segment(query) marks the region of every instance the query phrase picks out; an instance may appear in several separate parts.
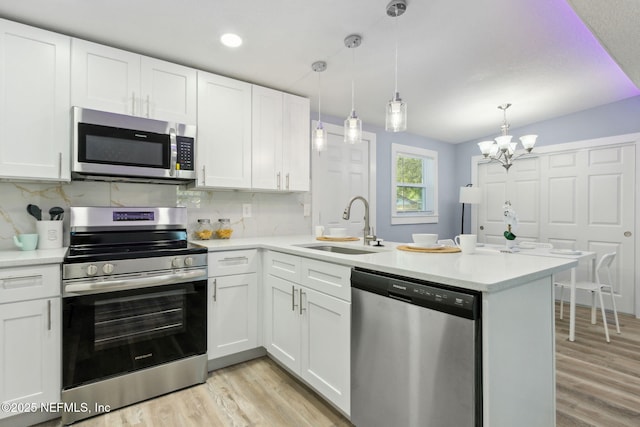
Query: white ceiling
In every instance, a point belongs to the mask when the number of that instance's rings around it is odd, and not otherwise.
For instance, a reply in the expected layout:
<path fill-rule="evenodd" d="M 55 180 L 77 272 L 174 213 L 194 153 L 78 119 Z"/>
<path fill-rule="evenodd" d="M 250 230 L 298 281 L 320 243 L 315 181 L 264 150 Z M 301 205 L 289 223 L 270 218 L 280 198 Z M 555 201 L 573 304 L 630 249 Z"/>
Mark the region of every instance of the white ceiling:
<path fill-rule="evenodd" d="M 407 12 L 397 19 L 386 16 L 387 0 L 231 0 L 114 0 L 106 1 L 68 0 L 0 0 L 1 17 L 180 63 L 312 98 L 312 110 L 317 110 L 318 75 L 310 69 L 313 61 L 326 60 L 329 68 L 322 74 L 322 113 L 345 118 L 350 111 L 352 71 L 355 76 L 356 110 L 364 123 L 384 126 L 384 106 L 393 93 L 394 50 L 396 35 L 399 43 L 399 92 L 409 107 L 408 132 L 455 144 L 498 133 L 502 118 L 498 104 L 513 103 L 507 117 L 513 128 L 639 95 L 640 91 L 628 77 L 634 77 L 639 86 L 637 63 L 623 63 L 621 57 L 639 58 L 640 40 L 624 38 L 626 26 L 636 28 L 640 18 L 636 0 L 607 1 L 607 9 L 600 8 L 591 19 L 605 29 L 620 26 L 611 45 L 625 47 L 617 58 L 614 46 L 606 46 L 619 63 L 613 60 L 565 0 L 408 0 Z M 229 30 L 243 36 L 244 46 L 235 50 L 219 45 L 218 37 Z M 345 48 L 343 38 L 352 33 L 362 35 L 362 46 L 353 50 Z M 598 1 L 570 0 L 574 6 Z M 590 29 L 599 30 L 592 21 Z"/>

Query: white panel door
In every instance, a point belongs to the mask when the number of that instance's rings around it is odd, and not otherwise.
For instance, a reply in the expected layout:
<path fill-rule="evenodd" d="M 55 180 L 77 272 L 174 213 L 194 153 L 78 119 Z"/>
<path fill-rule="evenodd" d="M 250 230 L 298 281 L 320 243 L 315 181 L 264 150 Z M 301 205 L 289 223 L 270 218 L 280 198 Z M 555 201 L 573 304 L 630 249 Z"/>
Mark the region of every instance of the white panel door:
<path fill-rule="evenodd" d="M 197 73 L 195 69 L 149 57 L 141 56 L 141 90 L 142 116 L 167 121 L 172 121 L 185 124 L 196 124 L 197 96 Z"/>
<path fill-rule="evenodd" d="M 352 196 L 363 196 L 368 200 L 370 207 L 370 225 L 375 228 L 375 199 L 374 178 L 370 178 L 370 153 L 374 153 L 375 141 L 375 134 L 364 132 L 363 143 L 351 145 L 343 143 L 343 128 L 335 125 L 323 124 L 328 134 L 328 147 L 326 151 L 319 153 L 314 151 L 312 155 L 312 197 L 313 221 L 314 225 L 322 225 L 326 227 L 346 227 L 349 236 L 363 237 L 365 207 L 361 201 L 357 201 L 353 204 L 349 221 L 342 220 L 342 214 Z"/>
<path fill-rule="evenodd" d="M 60 298 L 53 298 L 4 304 L 0 306 L 0 373 L 0 402 L 16 403 L 25 405 L 60 401 L 61 379 L 61 354 Z M 15 414 L 10 412 L 0 411 L 0 419 Z"/>
<path fill-rule="evenodd" d="M 538 240 L 539 228 L 539 168 L 540 160 L 535 157 L 520 159 L 508 172 L 500 165 L 496 163 L 483 163 L 478 166 L 478 186 L 483 190 L 483 203 L 473 207 L 478 209 L 478 238 L 481 243 L 501 244 L 505 243 L 504 233 L 507 228 L 504 222 L 503 207 L 506 201 L 510 201 L 512 206 L 518 217 L 518 225 L 513 232 L 519 240 Z"/>
<path fill-rule="evenodd" d="M 0 129 L 4 138 L 0 146 L 0 177 L 69 181 L 70 177 L 70 138 L 69 134 L 70 120 L 70 63 L 70 38 L 35 28 L 0 19 Z"/>
<path fill-rule="evenodd" d="M 251 188 L 251 120 L 252 84 L 204 72 L 198 71 L 198 103 L 197 150 L 198 174 L 197 187 L 216 187 L 246 189 Z"/>
<path fill-rule="evenodd" d="M 309 191 L 310 186 L 310 99 L 288 94 L 284 94 L 283 126 L 282 173 L 284 174 L 283 189 L 294 191 Z"/>
<path fill-rule="evenodd" d="M 275 90 L 254 85 L 252 97 L 252 185 L 253 189 L 274 190 L 283 188 L 282 161 L 283 117 L 283 93 Z"/>
<path fill-rule="evenodd" d="M 72 70 L 71 100 L 73 105 L 83 107 L 122 114 L 135 115 L 142 115 L 142 106 L 140 100 L 140 55 L 130 52 L 78 39 L 72 39 Z"/>
<path fill-rule="evenodd" d="M 307 288 L 303 287 L 299 289 L 302 293 L 301 302 L 303 306 L 302 325 L 301 375 L 310 385 L 335 404 L 348 415 L 350 411 L 350 304 L 341 300 Z"/>
<path fill-rule="evenodd" d="M 616 252 L 613 278 L 618 310 L 628 313 L 634 313 L 636 253 L 633 239 L 635 198 L 635 145 L 624 145 L 591 147 L 580 150 L 552 153 L 544 158 L 547 162 L 541 181 L 542 204 L 540 238 L 549 241 L 556 247 L 597 252 L 599 258 L 605 253 Z M 588 278 L 588 265 L 581 265 L 577 272 L 579 280 Z M 578 303 L 590 304 L 590 297 L 578 293 Z M 626 231 L 632 235 L 625 236 Z"/>
<path fill-rule="evenodd" d="M 208 359 L 214 359 L 258 347 L 257 334 L 258 327 L 257 320 L 258 303 L 257 296 L 257 278 L 256 273 L 217 277 L 209 280 L 208 290 L 209 296 L 208 351 Z"/>

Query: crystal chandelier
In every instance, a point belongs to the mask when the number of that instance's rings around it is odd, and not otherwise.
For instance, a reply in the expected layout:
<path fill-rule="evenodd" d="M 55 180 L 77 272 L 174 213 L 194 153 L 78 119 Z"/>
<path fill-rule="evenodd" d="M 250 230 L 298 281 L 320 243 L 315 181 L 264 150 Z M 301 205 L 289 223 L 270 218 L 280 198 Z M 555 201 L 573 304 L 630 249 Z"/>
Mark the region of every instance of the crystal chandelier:
<path fill-rule="evenodd" d="M 503 123 L 501 126 L 501 136 L 495 138 L 495 142 L 490 140 L 479 142 L 478 145 L 483 156 L 491 161 L 498 162 L 508 171 L 514 161 L 523 155 L 528 154 L 532 151 L 538 135 L 527 135 L 520 137 L 521 143 L 526 152 L 516 156 L 514 155 L 517 147 L 517 142 L 511 142 L 512 136 L 507 134 L 510 126 L 507 122 L 506 115 L 506 111 L 512 104 L 500 104 L 497 108 L 503 111 Z"/>

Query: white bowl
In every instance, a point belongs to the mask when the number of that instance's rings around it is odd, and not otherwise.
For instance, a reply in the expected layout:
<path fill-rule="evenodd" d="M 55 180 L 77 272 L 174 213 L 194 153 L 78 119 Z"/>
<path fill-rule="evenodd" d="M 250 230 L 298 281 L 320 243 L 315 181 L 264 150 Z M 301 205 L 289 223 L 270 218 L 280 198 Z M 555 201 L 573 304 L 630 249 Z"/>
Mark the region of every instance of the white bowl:
<path fill-rule="evenodd" d="M 347 229 L 345 228 L 329 228 L 329 237 L 346 237 L 347 235 Z"/>
<path fill-rule="evenodd" d="M 438 239 L 438 234 L 418 233 L 414 233 L 413 235 L 412 233 L 413 242 L 418 244 L 427 245 L 435 245 Z"/>

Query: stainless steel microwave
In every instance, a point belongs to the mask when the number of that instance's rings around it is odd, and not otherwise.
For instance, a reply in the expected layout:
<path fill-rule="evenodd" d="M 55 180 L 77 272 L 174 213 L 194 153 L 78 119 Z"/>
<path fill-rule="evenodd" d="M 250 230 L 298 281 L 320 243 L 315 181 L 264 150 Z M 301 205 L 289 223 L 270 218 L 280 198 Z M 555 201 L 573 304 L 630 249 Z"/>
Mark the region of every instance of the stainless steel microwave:
<path fill-rule="evenodd" d="M 89 180 L 147 182 L 177 184 L 196 180 L 195 156 L 196 126 L 112 113 L 77 107 L 72 107 L 73 150 L 72 179 Z"/>

